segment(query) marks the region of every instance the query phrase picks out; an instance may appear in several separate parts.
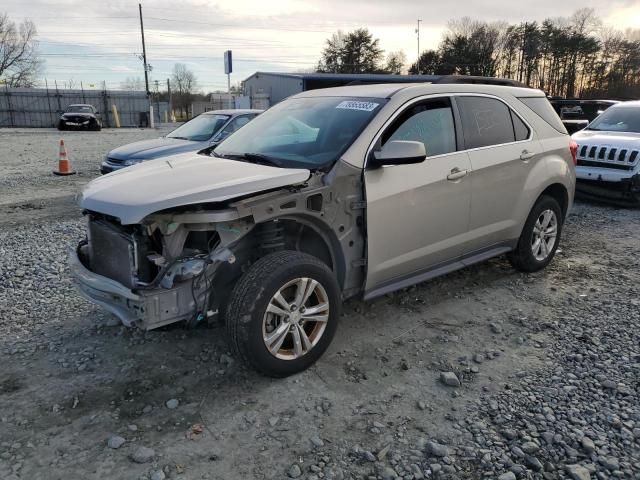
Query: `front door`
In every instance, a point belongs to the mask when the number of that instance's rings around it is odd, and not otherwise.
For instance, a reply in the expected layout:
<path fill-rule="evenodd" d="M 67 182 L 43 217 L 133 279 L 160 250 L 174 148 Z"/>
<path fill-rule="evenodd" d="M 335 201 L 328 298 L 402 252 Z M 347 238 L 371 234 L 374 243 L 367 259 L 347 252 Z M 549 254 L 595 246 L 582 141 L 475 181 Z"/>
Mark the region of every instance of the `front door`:
<path fill-rule="evenodd" d="M 395 284 L 449 261 L 457 259 L 461 254 L 468 229 L 470 202 L 470 187 L 469 176 L 471 167 L 467 152 L 458 152 L 454 116 L 449 97 L 424 100 L 405 108 L 382 134 L 377 143 L 377 148 L 392 140 L 408 140 L 424 142 L 427 153 L 426 161 L 417 164 L 389 166 L 365 170 L 365 186 L 367 205 L 367 239 L 368 259 L 366 293 Z"/>

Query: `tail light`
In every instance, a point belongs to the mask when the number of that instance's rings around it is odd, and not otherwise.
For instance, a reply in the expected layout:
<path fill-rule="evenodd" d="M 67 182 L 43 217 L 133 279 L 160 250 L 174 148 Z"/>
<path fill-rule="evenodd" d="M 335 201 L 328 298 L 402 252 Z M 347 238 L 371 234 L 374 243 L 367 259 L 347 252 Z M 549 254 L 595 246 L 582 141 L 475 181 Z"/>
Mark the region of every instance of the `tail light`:
<path fill-rule="evenodd" d="M 574 141 L 572 140 L 569 147 L 572 157 L 574 165 L 577 165 L 577 158 L 578 144 Z"/>

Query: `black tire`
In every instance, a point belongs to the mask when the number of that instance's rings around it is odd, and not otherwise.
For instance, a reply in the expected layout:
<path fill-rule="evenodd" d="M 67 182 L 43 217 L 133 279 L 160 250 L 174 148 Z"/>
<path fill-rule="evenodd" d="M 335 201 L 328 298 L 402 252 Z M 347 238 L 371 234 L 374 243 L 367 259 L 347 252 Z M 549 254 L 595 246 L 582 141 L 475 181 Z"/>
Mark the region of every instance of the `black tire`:
<path fill-rule="evenodd" d="M 508 257 L 512 265 L 518 270 L 524 272 L 533 272 L 538 271 L 546 267 L 554 257 L 560 241 L 564 219 L 561 208 L 557 200 L 552 197 L 544 195 L 540 197 L 532 209 L 526 221 L 517 245 L 516 249 L 509 254 Z M 552 210 L 555 214 L 557 221 L 557 231 L 554 244 L 552 248 L 544 259 L 540 260 L 535 257 L 532 250 L 532 246 L 534 231 L 534 227 L 538 219 L 545 210 Z"/>
<path fill-rule="evenodd" d="M 63 131 L 67 129 L 66 128 L 65 125 L 61 122 L 59 122 L 57 126 L 57 128 L 59 131 Z"/>
<path fill-rule="evenodd" d="M 273 377 L 285 377 L 305 370 L 318 360 L 328 347 L 336 331 L 341 309 L 341 296 L 339 286 L 333 273 L 325 264 L 313 256 L 295 251 L 280 251 L 268 255 L 260 259 L 238 280 L 228 300 L 225 320 L 230 343 L 236 355 L 250 366 L 262 374 Z M 302 356 L 294 359 L 279 359 L 270 352 L 263 339 L 263 320 L 271 299 L 284 285 L 298 278 L 310 278 L 320 283 L 326 294 L 329 307 L 328 321 L 316 344 Z"/>

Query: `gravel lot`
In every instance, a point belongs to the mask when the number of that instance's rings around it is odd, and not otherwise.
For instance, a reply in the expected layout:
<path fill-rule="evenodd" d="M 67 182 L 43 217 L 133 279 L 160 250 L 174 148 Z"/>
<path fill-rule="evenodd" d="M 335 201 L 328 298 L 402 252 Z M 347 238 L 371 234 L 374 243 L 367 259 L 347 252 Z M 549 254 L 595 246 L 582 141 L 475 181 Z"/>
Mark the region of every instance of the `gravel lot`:
<path fill-rule="evenodd" d="M 67 131 L 61 132 L 56 129 L 28 129 L 24 128 L 0 129 L 0 200 L 0 205 L 29 201 L 35 205 L 50 203 L 51 199 L 73 194 L 89 180 L 99 175 L 100 164 L 105 154 L 110 150 L 126 143 L 159 137 L 171 131 L 175 126 L 168 125 L 155 130 L 151 129 L 104 129 L 99 132 Z M 77 174 L 69 177 L 57 177 L 50 173 L 58 168 L 59 140 L 64 139 L 68 155 Z"/>
<path fill-rule="evenodd" d="M 49 174 L 57 162 L 58 131 L 0 130 L 0 363 L 0 479 L 262 479 L 281 478 L 326 479 L 518 478 L 575 479 L 640 478 L 640 236 L 640 212 L 577 202 L 566 226 L 560 252 L 547 270 L 531 275 L 518 274 L 501 258 L 368 303 L 353 300 L 346 305 L 336 339 L 321 361 L 307 372 L 284 380 L 265 379 L 244 368 L 229 354 L 220 325 L 189 330 L 178 327 L 144 333 L 114 325 L 113 319 L 79 297 L 67 278 L 65 252 L 83 236 L 83 222 L 71 195 L 96 173 L 99 160 L 110 147 L 159 134 L 155 130 L 129 130 L 63 134 L 79 176 L 60 179 Z"/>

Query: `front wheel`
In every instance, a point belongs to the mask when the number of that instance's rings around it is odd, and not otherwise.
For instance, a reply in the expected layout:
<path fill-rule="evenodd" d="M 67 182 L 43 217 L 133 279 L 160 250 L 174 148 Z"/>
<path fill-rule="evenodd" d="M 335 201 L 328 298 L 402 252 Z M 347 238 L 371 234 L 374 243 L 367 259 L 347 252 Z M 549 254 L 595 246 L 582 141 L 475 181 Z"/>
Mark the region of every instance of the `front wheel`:
<path fill-rule="evenodd" d="M 525 272 L 533 272 L 543 269 L 553 259 L 559 243 L 563 224 L 563 215 L 559 204 L 552 196 L 541 196 L 532 209 L 526 221 L 515 250 L 508 255 L 513 266 L 518 270 Z"/>
<path fill-rule="evenodd" d="M 304 370 L 317 361 L 329 345 L 336 331 L 341 306 L 340 291 L 334 274 L 324 263 L 310 255 L 294 251 L 281 251 L 265 256 L 252 265 L 235 286 L 229 299 L 226 315 L 226 325 L 232 347 L 239 357 L 259 372 L 272 377 L 284 377 Z"/>

